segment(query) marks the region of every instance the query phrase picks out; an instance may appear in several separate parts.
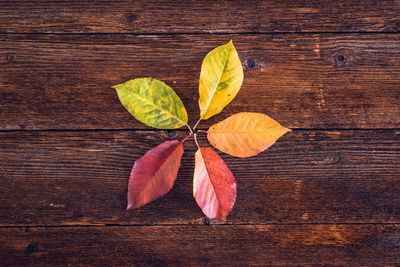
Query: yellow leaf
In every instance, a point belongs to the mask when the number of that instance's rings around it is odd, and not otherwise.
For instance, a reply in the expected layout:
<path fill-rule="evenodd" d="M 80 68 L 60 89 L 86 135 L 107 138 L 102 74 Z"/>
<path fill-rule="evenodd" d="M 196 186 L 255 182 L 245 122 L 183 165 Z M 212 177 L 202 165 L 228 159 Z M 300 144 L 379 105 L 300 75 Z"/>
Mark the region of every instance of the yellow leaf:
<path fill-rule="evenodd" d="M 276 142 L 282 135 L 291 130 L 282 126 L 276 121 L 265 114 L 257 113 L 244 112 L 235 114 L 220 122 L 211 126 L 208 132 L 208 140 L 214 147 L 225 153 L 238 157 L 248 157 L 253 156 L 265 150 Z"/>
<path fill-rule="evenodd" d="M 216 114 L 220 113 L 225 106 L 231 102 L 238 92 L 243 81 L 243 69 L 237 52 L 231 40 L 228 44 L 220 46 L 208 53 L 204 59 L 202 64 L 199 83 L 199 102 L 201 119 L 207 119 Z"/>
<path fill-rule="evenodd" d="M 187 112 L 181 100 L 173 90 L 173 89 L 161 81 L 151 78 L 138 78 L 112 87 L 116 90 L 119 98 L 122 104 L 136 119 L 149 126 L 161 129 L 173 129 L 178 128 L 186 124 L 188 120 Z"/>

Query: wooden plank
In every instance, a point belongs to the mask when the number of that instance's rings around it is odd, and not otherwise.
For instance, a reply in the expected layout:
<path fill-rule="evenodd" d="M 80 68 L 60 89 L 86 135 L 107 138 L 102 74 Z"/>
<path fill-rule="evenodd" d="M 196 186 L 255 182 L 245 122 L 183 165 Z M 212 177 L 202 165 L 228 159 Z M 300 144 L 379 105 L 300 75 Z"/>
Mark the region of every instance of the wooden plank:
<path fill-rule="evenodd" d="M 0 65 L 0 129 L 139 129 L 148 127 L 132 118 L 119 102 L 115 92 L 110 86 L 136 77 L 156 77 L 171 85 L 182 99 L 188 111 L 191 126 L 197 120 L 199 111 L 197 103 L 198 95 L 198 78 L 203 57 L 213 48 L 230 40 L 234 40 L 245 70 L 244 84 L 238 95 L 222 113 L 199 125 L 204 128 L 239 111 L 265 112 L 289 128 L 335 129 L 340 128 L 400 128 L 400 35 L 361 35 L 357 34 L 341 35 L 318 34 L 314 35 L 159 35 L 143 36 L 121 35 L 81 35 L 77 36 L 35 35 L 1 35 L 0 55 L 3 61 Z"/>
<path fill-rule="evenodd" d="M 192 186 L 195 146 L 193 140 L 185 142 L 185 152 L 174 188 L 165 196 L 137 210 L 126 211 L 126 201 L 127 183 L 133 162 L 147 151 L 167 138 L 183 138 L 184 132 L 172 132 L 166 133 L 149 131 L 63 132 L 4 132 L 0 134 L 0 222 L 2 226 L 22 225 L 52 225 L 133 224 L 137 225 L 222 223 L 233 224 L 296 223 L 353 223 L 400 222 L 400 131 L 394 131 L 295 131 L 284 136 L 270 149 L 254 157 L 246 159 L 236 158 L 220 153 L 236 177 L 238 188 L 237 202 L 226 222 L 206 220 L 192 196 Z M 207 146 L 204 134 L 199 141 L 202 146 Z"/>
<path fill-rule="evenodd" d="M 148 0 L 131 1 L 127 0 L 117 1 L 28 1 L 1 1 L 0 6 L 0 31 L 10 33 L 180 33 L 185 32 L 208 33 L 216 33 L 227 32 L 231 33 L 250 32 L 258 33 L 275 32 L 366 32 L 374 31 L 385 32 L 399 32 L 400 26 L 400 2 L 391 0 L 377 1 L 372 0 L 354 1 L 338 0 L 333 3 L 329 0 L 311 1 L 304 0 L 292 1 L 253 0 L 249 1 L 160 1 Z"/>
<path fill-rule="evenodd" d="M 68 265 L 79 266 L 113 266 L 150 265 L 163 266 L 167 265 L 194 266 L 212 265 L 237 266 L 260 266 L 271 265 L 298 266 L 323 265 L 346 266 L 352 265 L 361 266 L 398 266 L 400 262 L 400 225 L 320 225 L 282 225 L 200 226 L 106 227 L 30 228 L 27 229 L 7 228 L 0 229 L 0 260 L 4 266 L 64 266 Z"/>

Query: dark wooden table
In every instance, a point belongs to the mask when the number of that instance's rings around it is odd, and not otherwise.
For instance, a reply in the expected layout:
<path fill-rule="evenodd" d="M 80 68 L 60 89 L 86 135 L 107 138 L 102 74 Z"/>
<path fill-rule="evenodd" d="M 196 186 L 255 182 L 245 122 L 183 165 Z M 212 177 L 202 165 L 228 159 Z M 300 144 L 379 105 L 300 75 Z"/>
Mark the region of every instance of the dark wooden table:
<path fill-rule="evenodd" d="M 0 1 L 0 266 L 174 265 L 307 265 L 400 266 L 400 1 L 192 1 Z M 245 70 L 244 84 L 237 97 L 222 113 L 200 124 L 201 130 L 239 111 L 263 112 L 295 131 L 284 136 L 270 149 L 252 158 L 240 159 L 220 153 L 236 177 L 238 188 L 237 202 L 226 222 L 207 220 L 191 196 L 195 146 L 192 141 L 185 143 L 185 154 L 175 187 L 164 197 L 138 210 L 125 211 L 127 183 L 132 163 L 151 148 L 167 139 L 183 138 L 187 130 L 165 131 L 151 129 L 132 118 L 121 105 L 114 90 L 109 86 L 137 77 L 155 77 L 172 86 L 185 103 L 192 126 L 198 117 L 198 79 L 202 60 L 206 52 L 233 39 Z"/>

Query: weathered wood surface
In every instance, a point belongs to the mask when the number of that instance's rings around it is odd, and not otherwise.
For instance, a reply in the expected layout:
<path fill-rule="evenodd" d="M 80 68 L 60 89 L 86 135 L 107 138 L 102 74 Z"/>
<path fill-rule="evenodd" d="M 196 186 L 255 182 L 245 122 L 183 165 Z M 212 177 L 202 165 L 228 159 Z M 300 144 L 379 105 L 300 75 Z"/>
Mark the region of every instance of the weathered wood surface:
<path fill-rule="evenodd" d="M 127 183 L 134 160 L 166 138 L 183 138 L 184 132 L 127 131 L 65 132 L 23 132 L 0 132 L 0 224 L 4 226 L 23 225 L 51 225 L 132 224 L 136 225 L 171 224 L 195 224 L 208 223 L 192 196 L 192 186 L 195 146 L 192 139 L 184 143 L 185 153 L 175 186 L 166 196 L 137 210 L 125 211 Z M 395 223 L 400 221 L 400 131 L 297 131 L 286 134 L 271 148 L 257 156 L 246 159 L 236 158 L 220 153 L 236 177 L 238 188 L 237 202 L 226 222 L 215 221 L 210 223 L 247 224 L 284 223 Z M 199 141 L 204 147 L 206 143 L 204 134 Z"/>
<path fill-rule="evenodd" d="M 324 265 L 349 266 L 400 266 L 400 4 L 399 0 L 331 1 L 254 1 L 128 1 L 24 1 L 0 1 L 0 266 L 77 266 L 178 265 L 182 266 L 223 265 L 295 266 Z M 258 156 L 246 159 L 235 158 L 220 153 L 236 177 L 238 188 L 237 203 L 226 221 L 206 219 L 192 197 L 192 182 L 195 147 L 192 140 L 185 142 L 185 153 L 175 186 L 167 195 L 137 210 L 125 212 L 127 183 L 133 161 L 165 139 L 184 138 L 186 130 L 156 131 L 138 122 L 125 111 L 110 86 L 137 77 L 153 77 L 163 80 L 174 88 L 185 104 L 192 126 L 198 117 L 198 79 L 202 60 L 206 52 L 233 39 L 245 70 L 244 84 L 237 97 L 222 113 L 199 125 L 203 129 L 237 112 L 244 111 L 260 112 L 270 115 L 285 126 L 296 130 L 284 136 L 272 147 Z M 203 134 L 199 143 L 207 145 Z"/>
<path fill-rule="evenodd" d="M 137 77 L 153 77 L 163 80 L 174 88 L 185 104 L 192 126 L 198 117 L 198 80 L 202 59 L 209 50 L 230 40 L 234 40 L 245 69 L 244 85 L 238 95 L 222 113 L 203 123 L 199 127 L 206 127 L 236 112 L 249 111 L 266 113 L 289 128 L 400 128 L 400 35 L 386 34 L 345 34 L 283 35 L 157 35 L 146 36 L 120 35 L 1 35 L 0 94 L 0 129 L 139 129 L 148 127 L 132 118 L 119 102 L 115 92 L 110 86 Z"/>
<path fill-rule="evenodd" d="M 118 1 L 1 1 L 0 6 L 0 32 L 15 33 L 180 33 L 184 32 L 205 33 L 231 33 L 250 32 L 254 33 L 287 32 L 400 32 L 400 3 L 396 0 L 376 1 L 372 0 L 350 1 L 343 0 L 333 1 L 329 0 L 313 1 L 302 0 L 298 1 L 275 1 L 271 0 L 263 1 L 254 0 L 248 1 L 149 1 L 145 0 L 133 1 L 128 0 Z"/>
<path fill-rule="evenodd" d="M 102 227 L 24 228 L 0 228 L 0 258 L 4 266 L 67 266 L 122 266 L 141 265 L 164 266 L 168 265 L 191 266 L 215 265 L 300 266 L 320 265 L 339 266 L 398 266 L 400 262 L 400 225 L 341 225 L 333 224 L 317 225 L 250 225 L 234 226 L 225 225 L 205 226 Z"/>

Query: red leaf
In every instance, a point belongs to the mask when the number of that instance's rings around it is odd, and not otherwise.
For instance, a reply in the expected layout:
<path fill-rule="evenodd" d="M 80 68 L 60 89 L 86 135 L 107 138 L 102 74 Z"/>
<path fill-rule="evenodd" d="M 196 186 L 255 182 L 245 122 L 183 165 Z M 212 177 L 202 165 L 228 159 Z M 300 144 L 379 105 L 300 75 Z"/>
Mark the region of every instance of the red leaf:
<path fill-rule="evenodd" d="M 193 189 L 193 193 L 197 203 L 207 217 L 212 218 L 225 218 L 231 211 L 236 200 L 236 183 L 233 174 L 219 155 L 215 151 L 210 148 L 199 148 L 195 155 L 195 165 Z"/>
<path fill-rule="evenodd" d="M 166 141 L 154 148 L 153 148 L 135 162 L 131 172 L 128 187 L 128 201 L 127 210 L 131 209 L 138 208 L 160 197 L 169 192 L 175 182 L 178 170 L 180 166 L 181 158 L 183 154 L 183 146 L 181 142 L 176 140 L 169 140 L 171 141 Z"/>

